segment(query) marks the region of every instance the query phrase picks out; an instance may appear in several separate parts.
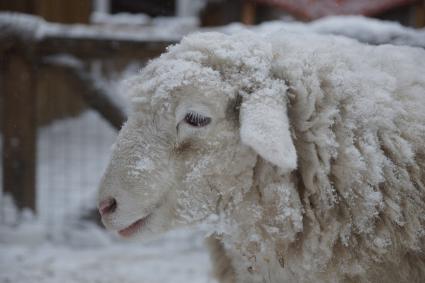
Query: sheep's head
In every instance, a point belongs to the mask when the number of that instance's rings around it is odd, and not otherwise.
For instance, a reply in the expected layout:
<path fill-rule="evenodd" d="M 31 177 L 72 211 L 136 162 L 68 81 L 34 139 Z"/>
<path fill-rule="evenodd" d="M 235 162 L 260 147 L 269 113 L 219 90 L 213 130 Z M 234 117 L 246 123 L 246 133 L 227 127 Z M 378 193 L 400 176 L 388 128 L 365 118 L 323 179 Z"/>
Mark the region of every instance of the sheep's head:
<path fill-rule="evenodd" d="M 102 181 L 99 197 L 99 206 L 105 226 L 125 236 L 137 234 L 156 234 L 177 225 L 196 223 L 221 209 L 231 198 L 235 204 L 252 186 L 253 171 L 258 155 L 286 171 L 296 168 L 295 150 L 291 140 L 286 113 L 285 94 L 286 88 L 283 82 L 270 77 L 272 51 L 270 46 L 247 35 L 236 37 L 212 33 L 193 35 L 183 40 L 181 44 L 172 47 L 161 57 L 149 63 L 142 73 L 129 81 L 128 85 L 133 109 L 117 140 L 111 162 Z"/>

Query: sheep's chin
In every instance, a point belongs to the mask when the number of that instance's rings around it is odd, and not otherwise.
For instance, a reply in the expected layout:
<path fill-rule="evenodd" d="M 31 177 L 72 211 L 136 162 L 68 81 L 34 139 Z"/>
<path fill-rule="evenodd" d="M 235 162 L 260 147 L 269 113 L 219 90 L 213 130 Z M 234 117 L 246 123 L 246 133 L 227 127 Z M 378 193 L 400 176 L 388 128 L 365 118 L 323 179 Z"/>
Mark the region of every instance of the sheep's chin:
<path fill-rule="evenodd" d="M 114 229 L 118 234 L 120 236 L 127 239 L 146 240 L 154 238 L 174 228 L 174 226 L 170 220 L 171 215 L 169 214 L 170 208 L 169 209 L 170 204 L 167 203 L 163 198 L 154 208 L 149 210 L 150 212 L 144 216 L 140 216 L 131 222 L 128 222 L 123 228 L 123 226 L 119 229 Z"/>
<path fill-rule="evenodd" d="M 149 220 L 151 216 L 151 214 L 148 215 L 137 220 L 125 228 L 118 231 L 118 234 L 123 237 L 125 238 L 129 238 L 137 234 L 143 230 L 145 226 L 149 224 Z"/>

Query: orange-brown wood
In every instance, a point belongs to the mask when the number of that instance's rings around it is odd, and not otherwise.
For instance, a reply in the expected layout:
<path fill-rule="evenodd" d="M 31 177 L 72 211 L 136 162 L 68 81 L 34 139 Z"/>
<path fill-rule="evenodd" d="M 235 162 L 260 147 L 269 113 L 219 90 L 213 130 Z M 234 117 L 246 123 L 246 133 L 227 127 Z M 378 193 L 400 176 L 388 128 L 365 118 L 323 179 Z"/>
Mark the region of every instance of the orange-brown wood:
<path fill-rule="evenodd" d="M 425 1 L 421 1 L 421 3 L 416 4 L 415 9 L 415 27 L 420 28 L 425 27 Z"/>
<path fill-rule="evenodd" d="M 247 25 L 251 25 L 255 24 L 255 19 L 256 15 L 255 10 L 255 3 L 250 1 L 246 1 L 243 3 L 242 10 L 242 23 L 246 24 Z"/>

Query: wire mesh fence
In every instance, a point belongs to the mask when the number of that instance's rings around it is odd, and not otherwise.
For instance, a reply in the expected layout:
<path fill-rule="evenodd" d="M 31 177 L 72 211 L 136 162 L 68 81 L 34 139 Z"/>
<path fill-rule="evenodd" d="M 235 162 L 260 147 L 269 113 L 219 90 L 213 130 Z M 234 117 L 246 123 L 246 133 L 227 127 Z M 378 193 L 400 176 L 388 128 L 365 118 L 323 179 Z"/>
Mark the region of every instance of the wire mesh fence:
<path fill-rule="evenodd" d="M 71 219 L 75 219 L 83 217 L 96 207 L 96 191 L 103 172 L 109 160 L 110 148 L 118 133 L 93 110 L 86 110 L 77 116 L 56 120 L 38 129 L 36 172 L 36 196 L 37 218 L 48 226 L 48 230 L 54 232 L 60 230 L 63 224 Z M 7 205 L 2 205 L 0 212 L 0 220 L 4 222 L 13 222 L 13 217 Z M 55 107 L 55 105 L 48 106 Z"/>
<path fill-rule="evenodd" d="M 62 72 L 53 72 L 49 67 L 37 71 L 37 101 L 36 105 L 37 113 L 35 168 L 36 175 L 35 190 L 35 217 L 48 233 L 47 237 L 62 237 L 68 230 L 63 225 L 69 225 L 70 220 L 77 224 L 82 218 L 96 221 L 98 216 L 96 212 L 96 192 L 103 172 L 108 163 L 111 147 L 117 135 L 117 129 L 98 112 L 92 108 L 82 98 L 71 86 Z M 88 73 L 92 79 L 88 83 L 97 84 L 110 91 L 103 95 L 114 95 L 114 102 L 118 108 L 124 107 L 123 98 L 118 95 L 118 82 L 126 72 L 112 69 L 102 73 L 103 64 L 88 64 Z M 0 162 L 0 179 L 2 186 L 0 196 L 0 224 L 16 225 L 22 221 L 22 214 L 18 209 L 19 205 L 13 201 L 11 196 L 4 191 L 13 191 L 14 188 L 3 188 L 3 167 Z M 7 151 L 3 152 L 0 141 L 0 150 L 7 156 Z M 10 119 L 7 123 L 14 123 Z"/>
<path fill-rule="evenodd" d="M 69 118 L 55 122 L 51 125 L 40 129 L 37 146 L 38 150 L 37 175 L 37 204 L 39 217 L 45 219 L 49 226 L 54 227 L 60 225 L 68 217 L 81 217 L 96 206 L 95 200 L 97 188 L 102 174 L 108 161 L 110 149 L 116 135 L 116 131 L 103 121 L 95 111 L 87 111 L 74 118 Z"/>
<path fill-rule="evenodd" d="M 105 117 L 105 113 L 96 108 L 97 104 L 93 104 L 93 98 L 88 102 L 77 92 L 91 86 L 91 91 L 96 91 L 96 99 L 100 99 L 99 105 L 105 105 L 103 99 L 107 99 L 116 109 L 125 113 L 126 105 L 125 100 L 119 93 L 119 87 L 121 80 L 139 70 L 143 62 L 132 61 L 126 65 L 125 61 L 122 66 L 113 61 L 88 61 L 81 71 L 86 75 L 83 88 L 75 88 L 64 69 L 41 68 L 37 72 L 36 79 L 37 97 L 36 114 L 37 118 L 36 139 L 35 170 L 36 174 L 35 189 L 35 204 L 36 210 L 34 215 L 20 212 L 21 206 L 15 202 L 16 198 L 25 198 L 26 191 L 21 191 L 6 185 L 3 181 L 4 168 L 0 162 L 0 181 L 2 185 L 0 196 L 0 224 L 5 224 L 9 226 L 18 225 L 29 215 L 37 220 L 46 232 L 45 237 L 57 240 L 66 239 L 73 230 L 72 225 L 80 225 L 87 222 L 82 220 L 99 221 L 99 217 L 96 207 L 96 196 L 101 177 L 108 163 L 110 157 L 111 147 L 117 135 L 117 123 L 121 124 L 124 119 L 125 114 L 111 122 L 110 117 Z M 5 144 L 0 142 L 0 150 L 5 155 L 10 154 L 4 146 L 5 152 L 1 147 Z M 4 191 L 13 192 L 13 197 Z M 13 119 L 6 122 L 13 124 Z"/>

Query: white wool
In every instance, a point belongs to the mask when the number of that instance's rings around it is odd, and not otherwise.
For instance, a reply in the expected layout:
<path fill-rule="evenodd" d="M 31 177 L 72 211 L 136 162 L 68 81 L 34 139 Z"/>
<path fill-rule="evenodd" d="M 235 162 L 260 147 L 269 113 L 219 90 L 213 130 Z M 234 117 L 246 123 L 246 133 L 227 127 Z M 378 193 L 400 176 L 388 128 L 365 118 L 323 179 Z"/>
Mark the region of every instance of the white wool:
<path fill-rule="evenodd" d="M 121 132 L 109 168 L 104 177 L 99 200 L 112 196 L 117 199 L 117 211 L 102 220 L 111 230 L 119 230 L 150 214 L 149 222 L 136 234 L 140 236 L 164 231 L 176 226 L 202 223 L 214 239 L 210 241 L 217 276 L 223 282 L 420 282 L 425 280 L 424 238 L 425 234 L 425 110 L 425 51 L 409 47 L 369 46 L 342 37 L 291 33 L 282 31 L 265 37 L 249 33 L 226 35 L 215 33 L 202 33 L 189 36 L 152 62 L 139 74 L 128 82 L 133 109 L 128 122 Z M 210 122 L 194 127 L 185 118 L 185 113 L 194 113 Z M 140 174 L 127 174 L 138 167 Z"/>
<path fill-rule="evenodd" d="M 355 39 L 361 42 L 376 45 L 384 44 L 403 45 L 425 48 L 425 29 L 416 29 L 403 26 L 397 22 L 387 21 L 380 20 L 357 15 L 342 15 L 340 16 L 331 16 L 322 18 L 308 23 L 296 22 L 274 21 L 264 22 L 258 25 L 252 26 L 246 26 L 235 23 L 219 28 L 222 32 L 231 34 L 240 32 L 241 30 L 248 29 L 261 35 L 267 37 L 279 31 L 287 31 L 295 33 L 307 33 L 330 34 L 343 36 Z"/>

